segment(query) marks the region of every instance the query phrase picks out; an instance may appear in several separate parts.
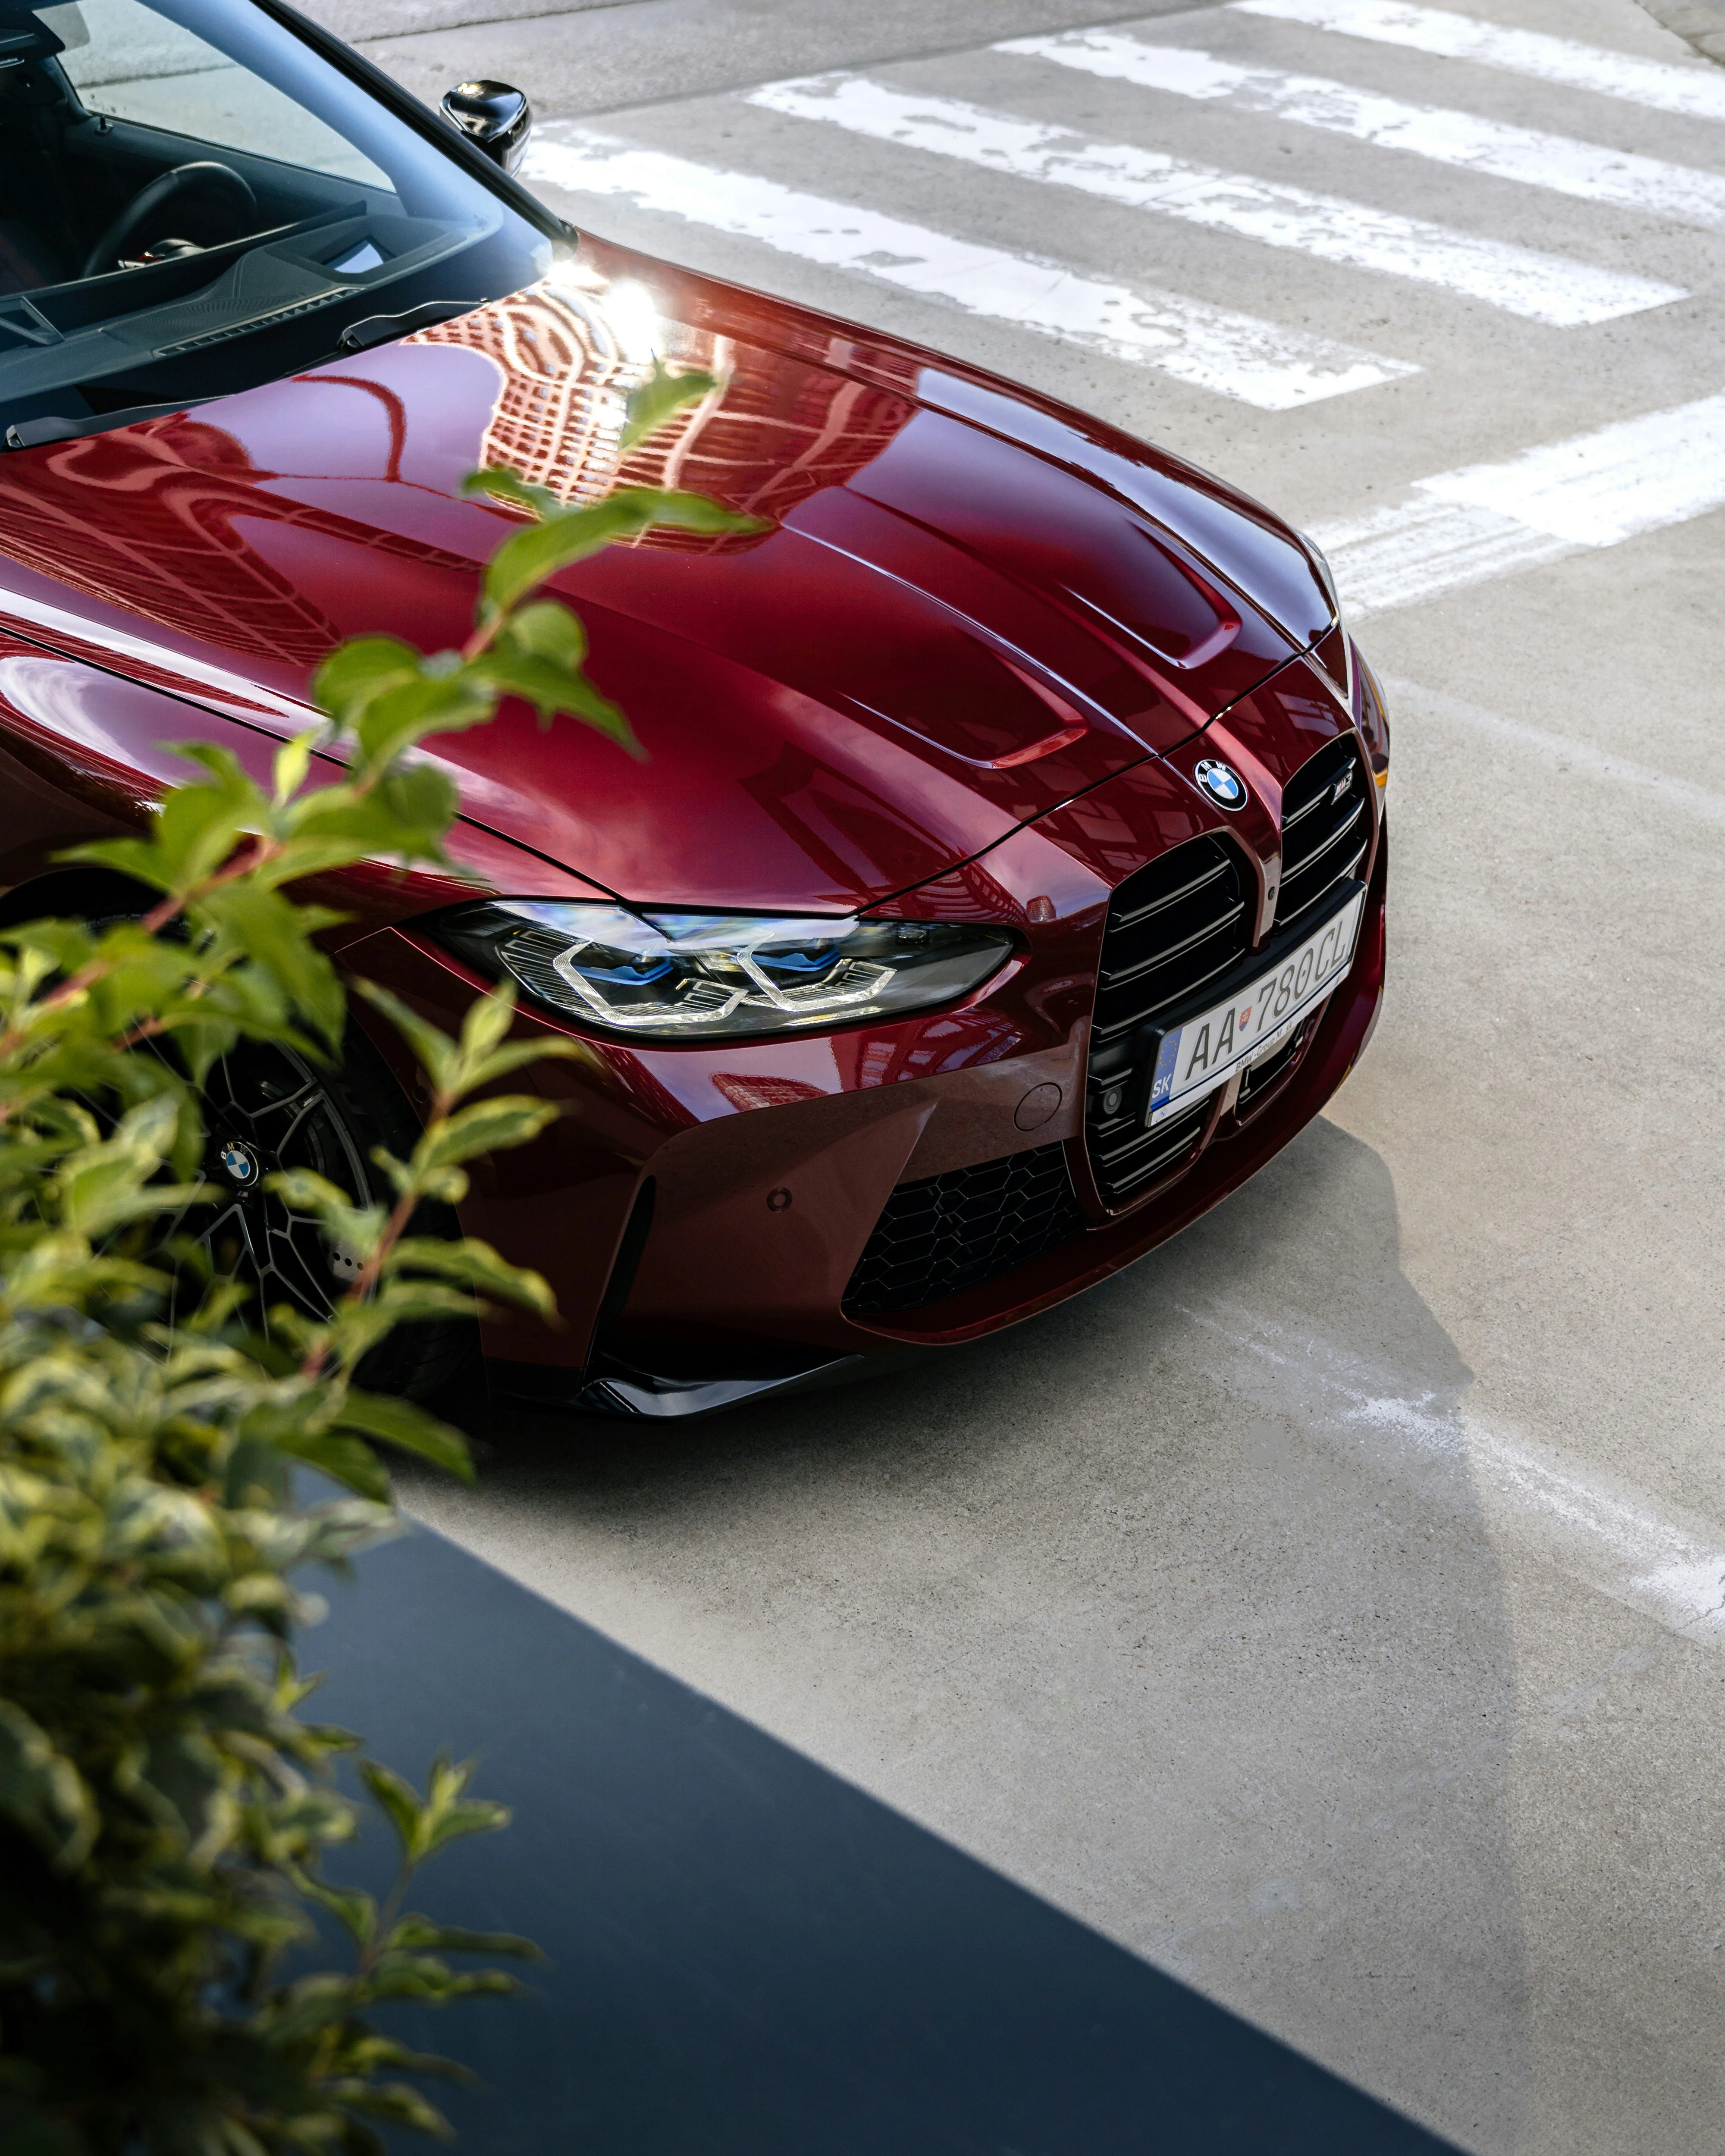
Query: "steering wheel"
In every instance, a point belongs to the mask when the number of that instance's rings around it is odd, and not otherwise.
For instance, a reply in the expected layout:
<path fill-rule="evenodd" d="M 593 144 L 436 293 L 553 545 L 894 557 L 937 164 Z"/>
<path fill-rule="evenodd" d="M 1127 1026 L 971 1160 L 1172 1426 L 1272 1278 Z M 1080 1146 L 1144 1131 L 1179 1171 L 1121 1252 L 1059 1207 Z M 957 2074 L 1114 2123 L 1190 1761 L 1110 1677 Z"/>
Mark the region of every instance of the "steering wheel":
<path fill-rule="evenodd" d="M 169 206 L 182 204 L 198 212 L 199 228 L 216 236 L 204 244 L 217 244 L 256 228 L 258 209 L 254 192 L 240 173 L 217 161 L 198 161 L 164 172 L 139 191 L 105 231 L 88 254 L 80 274 L 86 280 L 110 273 L 142 242 L 165 237 Z"/>

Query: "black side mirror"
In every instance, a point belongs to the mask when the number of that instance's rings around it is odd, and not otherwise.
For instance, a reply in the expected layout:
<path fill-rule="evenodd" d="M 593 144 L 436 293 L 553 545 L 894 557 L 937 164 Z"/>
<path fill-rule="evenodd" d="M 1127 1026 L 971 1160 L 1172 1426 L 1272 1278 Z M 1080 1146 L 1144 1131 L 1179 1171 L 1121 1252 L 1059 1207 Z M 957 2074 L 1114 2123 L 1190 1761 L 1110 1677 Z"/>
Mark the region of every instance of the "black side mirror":
<path fill-rule="evenodd" d="M 510 85 L 490 80 L 459 83 L 441 99 L 442 116 L 473 141 L 507 172 L 514 173 L 525 153 L 532 127 L 532 111 L 526 95 Z"/>

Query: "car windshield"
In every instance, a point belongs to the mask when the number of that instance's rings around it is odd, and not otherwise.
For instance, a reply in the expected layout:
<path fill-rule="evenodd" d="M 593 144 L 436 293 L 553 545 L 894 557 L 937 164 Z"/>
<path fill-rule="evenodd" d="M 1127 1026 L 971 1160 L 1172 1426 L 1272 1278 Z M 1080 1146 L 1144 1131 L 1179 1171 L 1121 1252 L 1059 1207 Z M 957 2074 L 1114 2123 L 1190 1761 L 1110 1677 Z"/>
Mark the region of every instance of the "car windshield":
<path fill-rule="evenodd" d="M 36 7 L 0 0 L 0 438 L 14 449 L 197 403 L 290 373 L 520 289 L 551 266 L 552 223 L 542 228 L 435 143 L 436 123 L 423 132 L 264 11 L 242 0 L 85 0 Z"/>

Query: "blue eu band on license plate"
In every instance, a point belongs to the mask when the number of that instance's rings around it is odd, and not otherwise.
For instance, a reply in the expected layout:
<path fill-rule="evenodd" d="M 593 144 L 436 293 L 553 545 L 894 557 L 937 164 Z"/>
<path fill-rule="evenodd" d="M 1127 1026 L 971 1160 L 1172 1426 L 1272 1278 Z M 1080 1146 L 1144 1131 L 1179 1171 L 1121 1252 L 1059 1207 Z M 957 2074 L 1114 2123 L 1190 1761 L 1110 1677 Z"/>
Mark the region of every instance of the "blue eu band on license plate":
<path fill-rule="evenodd" d="M 1152 1078 L 1145 1122 L 1151 1126 L 1214 1089 L 1239 1069 L 1273 1052 L 1346 973 L 1352 962 L 1366 895 L 1360 891 L 1348 905 L 1239 993 L 1162 1036 Z"/>

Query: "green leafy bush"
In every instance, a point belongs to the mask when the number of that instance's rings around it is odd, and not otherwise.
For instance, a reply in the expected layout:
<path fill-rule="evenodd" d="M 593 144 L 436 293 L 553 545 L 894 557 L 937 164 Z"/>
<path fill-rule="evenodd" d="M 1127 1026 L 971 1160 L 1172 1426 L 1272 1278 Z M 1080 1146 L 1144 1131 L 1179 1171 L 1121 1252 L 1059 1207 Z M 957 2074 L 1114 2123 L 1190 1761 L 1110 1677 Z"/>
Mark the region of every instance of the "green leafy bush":
<path fill-rule="evenodd" d="M 408 1157 L 377 1156 L 394 1203 L 365 1204 L 305 1168 L 275 1178 L 276 1193 L 353 1258 L 357 1277 L 326 1320 L 277 1306 L 262 1323 L 245 1282 L 222 1277 L 185 1228 L 186 1210 L 218 1194 L 202 1182 L 201 1088 L 217 1060 L 249 1040 L 332 1060 L 347 1023 L 345 986 L 316 938 L 340 916 L 302 895 L 306 882 L 366 859 L 440 865 L 456 799 L 448 777 L 410 753 L 425 737 L 485 722 L 506 695 L 583 721 L 637 753 L 625 720 L 584 675 L 582 625 L 562 603 L 533 595 L 562 567 L 656 524 L 719 532 L 745 522 L 700 496 L 630 489 L 578 509 L 494 470 L 468 485 L 527 515 L 485 571 L 474 633 L 463 649 L 427 655 L 382 636 L 354 639 L 329 657 L 314 685 L 326 724 L 282 746 L 266 793 L 220 747 L 187 747 L 202 775 L 167 795 L 146 831 L 70 854 L 155 896 L 134 920 L 39 921 L 0 934 L 0 2143 L 11 2156 L 251 2156 L 377 2150 L 384 2123 L 441 2130 L 440 2115 L 404 2076 L 457 2070 L 409 2053 L 367 2020 L 376 2005 L 511 1989 L 511 1975 L 447 1958 L 531 1954 L 523 1940 L 454 1932 L 403 1907 L 419 1865 L 454 1838 L 502 1825 L 503 1810 L 469 1794 L 470 1768 L 438 1761 L 423 1794 L 376 1763 L 362 1773 L 400 1843 L 401 1875 L 381 1907 L 321 1878 L 325 1851 L 356 1833 L 356 1808 L 332 1785 L 332 1763 L 355 1740 L 304 1717 L 292 1638 L 316 1610 L 296 1576 L 345 1558 L 394 1528 L 381 1443 L 471 1476 L 465 1440 L 426 1410 L 357 1383 L 362 1360 L 395 1326 L 472 1315 L 484 1296 L 552 1315 L 547 1285 L 482 1244 L 411 1233 L 423 1204 L 459 1203 L 475 1156 L 530 1141 L 555 1111 L 542 1098 L 496 1090 L 512 1071 L 555 1048 L 511 1042 L 511 993 L 476 1000 L 457 1040 L 443 1036 L 375 987 L 364 991 L 408 1039 L 433 1096 L 423 1133 Z M 353 1949 L 346 1969 L 285 1976 L 283 1954 L 315 1938 L 314 1907 L 333 1917 Z M 636 395 L 636 433 L 712 384 L 659 372 Z M 316 1468 L 351 1494 L 316 1502 L 295 1498 L 295 1469 Z M 313 747 L 346 757 L 337 782 L 307 787 Z"/>

